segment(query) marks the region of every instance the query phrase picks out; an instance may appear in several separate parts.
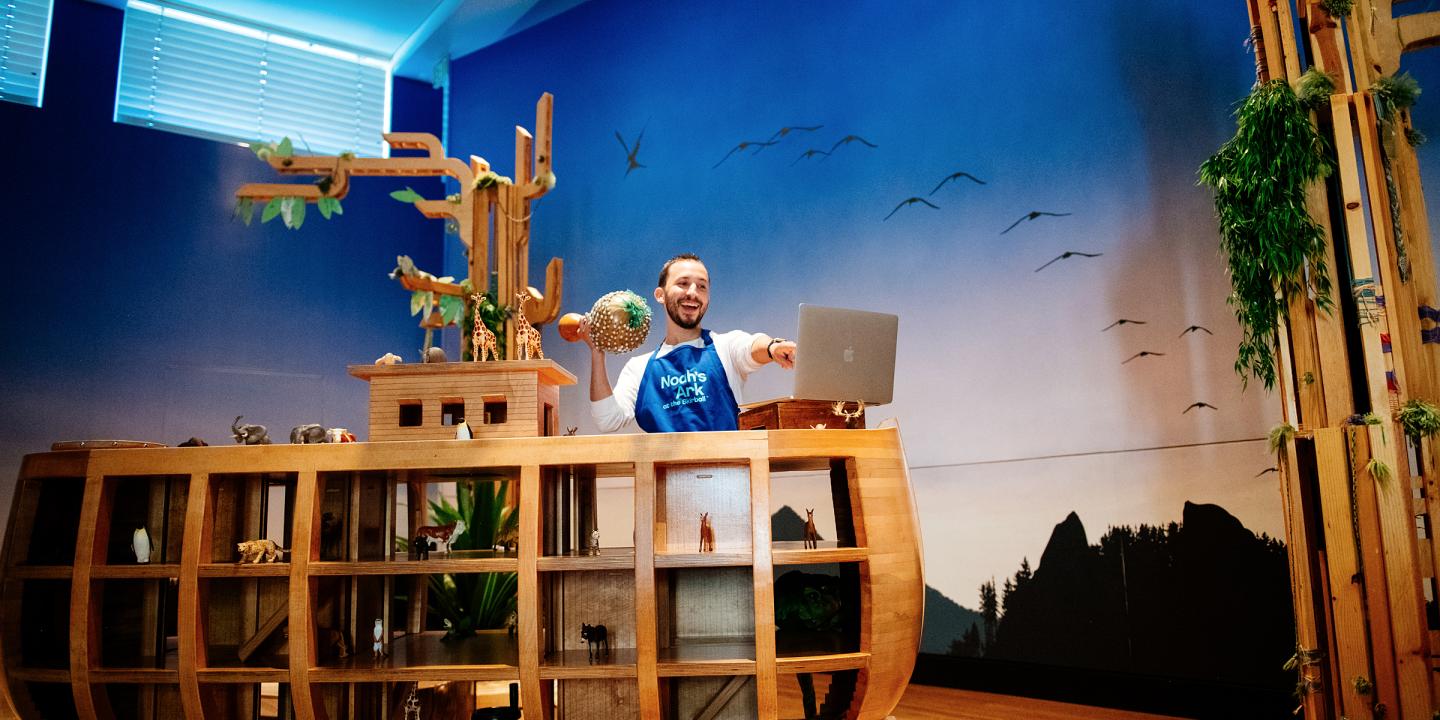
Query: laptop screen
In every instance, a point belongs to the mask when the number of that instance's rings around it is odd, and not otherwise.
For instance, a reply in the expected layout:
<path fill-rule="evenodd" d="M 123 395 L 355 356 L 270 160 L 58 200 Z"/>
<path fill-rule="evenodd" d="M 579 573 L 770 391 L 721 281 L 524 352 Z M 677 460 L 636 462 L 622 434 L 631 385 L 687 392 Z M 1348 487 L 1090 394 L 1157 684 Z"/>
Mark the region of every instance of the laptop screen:
<path fill-rule="evenodd" d="M 898 316 L 884 313 L 801 304 L 799 314 L 794 398 L 827 401 L 863 402 L 869 406 L 892 402 L 896 345 L 898 330 Z"/>

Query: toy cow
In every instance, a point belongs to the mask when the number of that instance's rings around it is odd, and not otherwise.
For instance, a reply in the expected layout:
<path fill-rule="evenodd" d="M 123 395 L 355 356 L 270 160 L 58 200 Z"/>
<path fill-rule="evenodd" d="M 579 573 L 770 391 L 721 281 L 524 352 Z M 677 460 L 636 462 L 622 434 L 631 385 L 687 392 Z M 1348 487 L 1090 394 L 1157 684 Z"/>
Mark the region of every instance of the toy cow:
<path fill-rule="evenodd" d="M 416 530 L 415 539 L 435 540 L 438 545 L 443 545 L 445 552 L 448 556 L 451 550 L 450 544 L 454 538 L 465 531 L 464 521 L 453 521 L 445 525 L 437 526 L 422 526 Z"/>
<path fill-rule="evenodd" d="M 601 654 L 608 656 L 610 651 L 608 640 L 608 630 L 603 624 L 593 626 L 582 623 L 581 638 L 587 641 L 589 655 L 592 659 Z"/>

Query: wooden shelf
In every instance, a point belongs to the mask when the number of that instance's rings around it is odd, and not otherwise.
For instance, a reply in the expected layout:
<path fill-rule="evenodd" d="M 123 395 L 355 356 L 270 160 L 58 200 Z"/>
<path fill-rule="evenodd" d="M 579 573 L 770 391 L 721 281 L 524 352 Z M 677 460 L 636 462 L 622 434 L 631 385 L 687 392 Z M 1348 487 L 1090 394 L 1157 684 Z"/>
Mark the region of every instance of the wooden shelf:
<path fill-rule="evenodd" d="M 755 673 L 755 644 L 751 638 L 735 637 L 703 642 L 692 641 L 675 646 L 658 648 L 657 659 L 657 674 L 662 677 L 733 675 L 750 675 Z"/>
<path fill-rule="evenodd" d="M 654 564 L 657 569 L 729 567 L 748 566 L 752 564 L 752 554 L 748 552 L 714 552 L 704 553 L 682 552 L 656 552 L 654 559 Z"/>
<path fill-rule="evenodd" d="M 633 547 L 623 548 L 601 548 L 598 555 L 591 555 L 586 552 L 572 552 L 565 555 L 543 556 L 537 559 L 537 569 L 542 572 L 549 571 L 621 570 L 633 569 L 635 564 L 635 552 Z"/>
<path fill-rule="evenodd" d="M 58 668 L 29 668 L 22 667 L 6 671 L 10 679 L 19 681 L 45 683 L 71 683 L 70 670 Z"/>
<path fill-rule="evenodd" d="M 797 656 L 777 657 L 777 673 L 803 673 L 832 672 L 845 670 L 862 669 L 869 665 L 870 653 L 855 652 L 831 655 Z"/>
<path fill-rule="evenodd" d="M 99 668 L 88 671 L 91 682 L 102 683 L 133 684 L 171 684 L 178 683 L 179 677 L 178 670 L 174 669 L 142 668 Z"/>
<path fill-rule="evenodd" d="M 260 577 L 288 577 L 290 573 L 290 564 L 286 562 L 247 564 L 232 563 L 203 563 L 199 565 L 198 576 L 204 578 L 237 578 Z"/>
<path fill-rule="evenodd" d="M 446 574 L 508 572 L 518 572 L 518 559 L 513 555 L 506 556 L 499 553 L 492 553 L 493 557 L 457 557 L 445 558 L 432 553 L 430 560 L 399 559 L 391 561 L 339 562 L 330 561 L 309 563 L 310 575 L 317 576 L 399 575 Z"/>
<path fill-rule="evenodd" d="M 442 642 L 443 632 L 434 631 L 396 638 L 390 643 L 390 656 L 376 660 L 370 657 L 367 640 L 354 656 L 308 670 L 309 679 L 314 682 L 364 682 L 434 680 L 518 680 L 518 638 L 503 631 L 486 631 L 467 638 Z"/>
<path fill-rule="evenodd" d="M 540 665 L 540 679 L 626 678 L 636 678 L 636 660 L 637 654 L 635 648 L 615 648 L 607 655 L 600 655 L 592 659 L 588 650 L 571 650 L 552 653 L 542 658 Z"/>
<path fill-rule="evenodd" d="M 769 463 L 770 473 L 787 472 L 829 472 L 831 458 L 792 457 L 794 458 L 770 458 Z"/>
<path fill-rule="evenodd" d="M 289 671 L 285 669 L 241 667 L 211 667 L 197 669 L 197 678 L 200 683 L 228 684 L 238 683 L 243 684 L 274 682 L 289 682 Z"/>
<path fill-rule="evenodd" d="M 59 579 L 70 580 L 73 575 L 73 567 L 68 565 L 36 565 L 32 566 L 22 565 L 9 568 L 6 572 L 5 579 L 25 580 L 38 579 Z"/>
<path fill-rule="evenodd" d="M 867 560 L 869 555 L 868 548 L 862 547 L 838 547 L 836 541 L 819 541 L 819 548 L 805 549 L 803 541 L 781 541 L 772 543 L 772 564 L 777 565 L 814 564 L 849 562 L 861 562 Z"/>
<path fill-rule="evenodd" d="M 133 565 L 94 565 L 91 569 L 91 577 L 98 579 L 157 579 L 178 578 L 180 573 L 180 564 L 135 564 Z"/>

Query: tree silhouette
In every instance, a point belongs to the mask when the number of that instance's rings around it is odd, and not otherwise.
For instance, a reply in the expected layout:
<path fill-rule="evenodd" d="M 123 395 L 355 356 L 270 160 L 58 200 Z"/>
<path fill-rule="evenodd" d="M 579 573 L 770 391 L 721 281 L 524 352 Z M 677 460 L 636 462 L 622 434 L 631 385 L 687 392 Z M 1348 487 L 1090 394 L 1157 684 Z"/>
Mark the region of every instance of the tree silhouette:
<path fill-rule="evenodd" d="M 980 607 L 984 629 L 983 642 L 984 650 L 988 653 L 994 645 L 999 624 L 998 606 L 994 582 L 990 580 L 982 584 L 980 590 Z"/>
<path fill-rule="evenodd" d="M 971 624 L 962 637 L 952 641 L 948 651 L 948 655 L 963 657 L 980 657 L 982 653 L 981 641 L 978 624 Z"/>

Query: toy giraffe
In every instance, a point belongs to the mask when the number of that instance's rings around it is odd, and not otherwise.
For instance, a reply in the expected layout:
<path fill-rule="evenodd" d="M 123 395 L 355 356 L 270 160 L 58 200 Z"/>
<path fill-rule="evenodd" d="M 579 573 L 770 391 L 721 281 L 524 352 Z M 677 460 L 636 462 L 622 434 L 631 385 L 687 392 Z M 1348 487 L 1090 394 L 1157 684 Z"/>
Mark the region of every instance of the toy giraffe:
<path fill-rule="evenodd" d="M 528 291 L 522 291 L 517 294 L 517 304 L 514 316 L 516 324 L 515 331 L 515 340 L 517 344 L 516 356 L 521 360 L 544 359 L 539 330 L 532 325 L 525 314 L 525 304 L 533 298 Z"/>
<path fill-rule="evenodd" d="M 485 361 L 487 353 L 491 360 L 499 360 L 497 349 L 497 337 L 481 319 L 481 294 L 471 295 L 474 309 L 473 313 L 472 352 L 472 359 L 477 362 Z"/>

